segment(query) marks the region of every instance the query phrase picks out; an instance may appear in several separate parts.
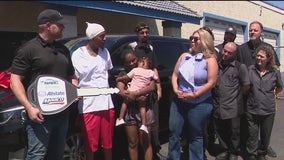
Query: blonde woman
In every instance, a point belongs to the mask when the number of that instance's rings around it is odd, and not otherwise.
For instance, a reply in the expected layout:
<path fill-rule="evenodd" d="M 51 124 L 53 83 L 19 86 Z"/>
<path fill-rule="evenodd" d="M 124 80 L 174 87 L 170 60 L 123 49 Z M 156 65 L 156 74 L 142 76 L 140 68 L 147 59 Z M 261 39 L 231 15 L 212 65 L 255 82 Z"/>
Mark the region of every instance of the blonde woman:
<path fill-rule="evenodd" d="M 203 29 L 199 29 L 192 34 L 189 39 L 191 47 L 189 51 L 182 54 L 177 61 L 172 76 L 172 82 L 173 90 L 176 96 L 174 98 L 171 105 L 169 121 L 169 127 L 170 131 L 168 159 L 171 160 L 175 160 L 180 159 L 180 137 L 185 121 L 187 121 L 189 133 L 189 160 L 204 160 L 203 149 L 203 139 L 205 124 L 211 113 L 212 109 L 212 105 L 211 90 L 214 86 L 217 79 L 218 67 L 216 57 L 214 53 L 214 46 L 213 39 L 209 32 Z"/>

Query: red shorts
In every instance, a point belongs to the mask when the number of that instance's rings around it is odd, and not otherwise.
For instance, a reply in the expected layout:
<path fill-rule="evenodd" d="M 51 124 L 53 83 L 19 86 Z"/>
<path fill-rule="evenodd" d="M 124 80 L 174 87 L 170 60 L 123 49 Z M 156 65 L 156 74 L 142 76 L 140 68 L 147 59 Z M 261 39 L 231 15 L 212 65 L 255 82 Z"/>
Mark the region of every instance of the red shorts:
<path fill-rule="evenodd" d="M 99 141 L 100 143 L 102 148 L 107 149 L 111 149 L 112 147 L 112 141 L 114 125 L 114 109 L 110 109 L 110 110 L 91 112 L 82 114 L 80 123 L 83 141 L 84 141 L 84 147 L 86 151 L 96 152 L 98 149 Z"/>

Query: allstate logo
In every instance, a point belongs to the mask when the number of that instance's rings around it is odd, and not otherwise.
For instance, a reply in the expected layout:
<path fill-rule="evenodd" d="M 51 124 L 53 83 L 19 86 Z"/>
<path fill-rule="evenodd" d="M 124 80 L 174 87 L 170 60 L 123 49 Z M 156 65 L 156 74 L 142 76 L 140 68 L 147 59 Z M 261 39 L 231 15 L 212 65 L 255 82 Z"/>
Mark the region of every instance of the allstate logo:
<path fill-rule="evenodd" d="M 47 96 L 60 96 L 65 95 L 65 92 L 59 91 L 55 91 L 53 92 L 49 92 L 48 91 Z"/>

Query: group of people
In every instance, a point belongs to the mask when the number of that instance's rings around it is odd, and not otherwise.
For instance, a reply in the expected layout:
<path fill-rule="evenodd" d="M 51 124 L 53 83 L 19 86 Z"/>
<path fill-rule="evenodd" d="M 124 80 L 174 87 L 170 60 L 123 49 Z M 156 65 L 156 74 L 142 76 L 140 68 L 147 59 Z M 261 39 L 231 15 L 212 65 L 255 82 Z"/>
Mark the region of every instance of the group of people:
<path fill-rule="evenodd" d="M 30 160 L 36 159 L 61 160 L 64 152 L 65 138 L 68 129 L 69 113 L 68 109 L 56 114 L 48 115 L 43 115 L 38 107 L 31 104 L 28 99 L 26 91 L 28 87 L 39 75 L 46 74 L 63 78 L 69 81 L 75 86 L 79 88 L 88 88 L 92 87 L 105 88 L 109 88 L 109 72 L 113 67 L 109 51 L 104 46 L 106 38 L 106 32 L 104 27 L 99 24 L 86 22 L 86 36 L 88 40 L 87 44 L 78 48 L 71 55 L 66 47 L 55 40 L 62 38 L 62 33 L 67 22 L 65 18 L 57 10 L 47 9 L 38 14 L 37 21 L 39 31 L 37 36 L 20 47 L 11 67 L 11 79 L 10 86 L 16 97 L 25 108 L 28 115 L 28 119 L 26 124 L 27 140 L 27 150 L 25 159 Z M 127 69 L 126 73 L 122 71 L 117 79 L 117 87 L 120 91 L 119 94 L 123 99 L 119 118 L 115 122 L 115 113 L 111 95 L 108 94 L 104 95 L 80 97 L 77 98 L 77 105 L 79 113 L 78 123 L 80 128 L 87 160 L 93 160 L 97 151 L 101 148 L 105 160 L 112 160 L 112 149 L 114 125 L 124 125 L 126 131 L 128 143 L 128 150 L 130 159 L 138 159 L 138 146 L 141 144 L 145 160 L 153 160 L 153 148 L 160 149 L 159 139 L 151 138 L 151 136 L 158 138 L 158 124 L 155 115 L 158 111 L 157 107 L 158 101 L 161 97 L 161 87 L 158 74 L 156 67 L 156 60 L 153 48 L 148 42 L 150 27 L 141 22 L 135 29 L 138 39 L 136 43 L 131 43 L 121 56 Z"/>
<path fill-rule="evenodd" d="M 180 160 L 180 140 L 185 124 L 187 128 L 189 160 L 205 160 L 204 133 L 216 135 L 223 152 L 217 156 L 216 160 L 237 160 L 241 150 L 246 153 L 248 160 L 265 160 L 268 148 L 275 115 L 275 95 L 281 91 L 283 86 L 281 76 L 277 66 L 280 65 L 276 54 L 271 45 L 261 41 L 263 26 L 259 21 L 253 21 L 249 27 L 249 41 L 239 46 L 233 42 L 236 37 L 236 31 L 232 26 L 225 31 L 225 42 L 214 48 L 214 36 L 211 31 L 203 27 L 197 30 L 189 37 L 190 49 L 179 57 L 174 68 L 171 81 L 175 96 L 172 101 L 169 119 L 169 144 L 167 160 Z M 107 36 L 105 29 L 101 24 L 87 22 L 86 35 L 89 41 L 86 45 L 78 48 L 71 56 L 67 48 L 55 40 L 62 37 L 62 33 L 66 22 L 64 18 L 57 10 L 47 9 L 38 14 L 37 21 L 39 31 L 37 36 L 21 47 L 13 61 L 11 69 L 11 79 L 10 86 L 15 95 L 27 111 L 28 117 L 26 128 L 28 141 L 26 159 L 46 159 L 61 160 L 64 150 L 64 142 L 68 127 L 68 110 L 52 115 L 42 115 L 39 109 L 31 104 L 26 95 L 26 89 L 40 74 L 47 74 L 56 76 L 66 79 L 79 88 L 102 87 L 108 88 L 109 71 L 113 67 L 109 51 L 103 46 Z M 158 101 L 162 95 L 154 50 L 148 41 L 150 29 L 146 24 L 139 24 L 135 29 L 139 41 L 130 44 L 121 55 L 127 71 L 121 72 L 116 81 L 123 101 L 118 119 L 115 121 L 114 105 L 110 95 L 104 95 L 84 97 L 78 97 L 79 121 L 87 160 L 93 160 L 95 152 L 102 148 L 105 160 L 112 160 L 112 145 L 114 126 L 124 125 L 127 137 L 129 158 L 133 160 L 138 160 L 139 143 L 142 148 L 144 159 L 151 160 L 160 147 L 158 135 Z M 208 129 L 209 124 L 214 126 L 212 130 Z M 244 146 L 239 145 L 242 140 Z M 210 119 L 214 123 L 208 123 Z"/>
<path fill-rule="evenodd" d="M 261 40 L 263 29 L 262 23 L 256 21 L 252 21 L 249 27 L 249 41 L 239 46 L 234 42 L 237 32 L 233 26 L 228 27 L 225 32 L 223 43 L 218 45 L 214 48 L 213 44 L 214 36 L 211 30 L 207 27 L 203 27 L 193 32 L 189 39 L 191 48 L 180 56 L 175 66 L 172 76 L 172 84 L 175 95 L 170 110 L 169 126 L 170 132 L 169 143 L 168 160 L 181 159 L 180 144 L 180 139 L 184 128 L 184 124 L 187 124 L 188 151 L 190 160 L 206 160 L 205 149 L 211 150 L 216 137 L 219 143 L 219 154 L 216 155 L 216 160 L 237 160 L 240 154 L 246 160 L 266 160 L 269 149 L 269 145 L 276 109 L 276 102 L 275 97 L 283 89 L 283 84 L 278 66 L 280 65 L 277 56 L 273 47 Z"/>
<path fill-rule="evenodd" d="M 224 36 L 224 42 L 216 47 L 220 50 L 219 55 L 222 55 L 219 64 L 219 71 L 217 84 L 212 91 L 214 109 L 212 114 L 216 133 L 221 147 L 221 153 L 215 158 L 218 160 L 226 159 L 235 160 L 240 153 L 244 159 L 253 160 L 263 160 L 267 159 L 267 155 L 276 157 L 276 154 L 269 145 L 274 119 L 276 105 L 275 98 L 282 89 L 283 85 L 279 69 L 280 64 L 274 48 L 269 44 L 262 41 L 261 37 L 263 34 L 263 27 L 261 23 L 257 21 L 252 21 L 249 27 L 249 41 L 239 46 L 233 43 L 236 37 L 236 30 L 232 25 L 227 29 Z M 268 87 L 265 89 L 260 89 L 264 87 Z"/>

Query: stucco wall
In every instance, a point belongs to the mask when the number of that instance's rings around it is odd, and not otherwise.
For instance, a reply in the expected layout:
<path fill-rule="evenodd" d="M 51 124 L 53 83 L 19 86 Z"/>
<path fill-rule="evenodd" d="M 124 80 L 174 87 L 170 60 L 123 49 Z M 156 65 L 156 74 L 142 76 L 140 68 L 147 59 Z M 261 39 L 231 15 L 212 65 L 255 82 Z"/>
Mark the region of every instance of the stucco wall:
<path fill-rule="evenodd" d="M 254 3 L 249 1 L 175 1 L 184 6 L 198 12 L 197 13 L 202 16 L 206 13 L 215 14 L 213 15 L 224 17 L 238 21 L 247 22 L 247 26 L 251 22 L 255 20 L 260 21 L 263 25 L 266 28 L 280 32 L 280 46 L 284 46 L 284 34 L 282 28 L 282 23 L 284 23 L 284 16 L 279 13 L 263 7 L 261 7 Z M 190 23 L 183 24 L 182 31 L 182 37 L 186 38 L 196 29 L 203 25 L 203 19 L 200 25 L 188 24 Z M 280 63 L 282 63 L 280 70 L 284 72 L 284 48 L 280 48 Z"/>
<path fill-rule="evenodd" d="M 149 25 L 151 29 L 151 34 L 158 35 L 159 33 L 155 20 L 150 18 L 137 17 L 137 16 L 115 13 L 108 12 L 95 10 L 85 9 L 80 8 L 77 12 L 78 28 L 78 34 L 85 34 L 86 25 L 86 21 L 95 23 L 99 23 L 103 25 L 105 28 L 107 32 L 107 34 L 132 34 L 136 33 L 134 31 L 135 27 L 139 22 L 143 22 Z"/>
<path fill-rule="evenodd" d="M 248 23 L 255 20 L 259 21 L 266 27 L 282 31 L 282 25 L 284 16 L 278 13 L 268 9 L 259 6 L 251 2 L 247 1 L 177 1 L 178 3 L 183 5 L 195 11 L 197 11 L 198 14 L 203 16 L 204 13 L 209 13 L 228 18 L 247 22 Z M 188 24 L 185 25 L 188 26 L 193 26 L 194 29 L 196 25 Z M 186 34 L 188 29 L 183 29 Z M 201 21 L 201 26 L 203 25 L 203 21 Z M 194 30 L 190 29 L 189 30 L 193 31 Z"/>
<path fill-rule="evenodd" d="M 175 1 L 180 4 L 197 12 L 199 15 L 204 16 L 204 12 L 221 17 L 228 18 L 231 20 L 236 21 L 246 22 L 247 26 L 252 21 L 257 20 L 263 23 L 264 27 L 274 31 L 280 32 L 280 46 L 284 46 L 284 38 L 282 26 L 284 16 L 281 14 L 263 7 L 261 7 L 249 1 Z M 100 23 L 105 26 L 108 34 L 134 34 L 133 30 L 138 22 L 142 21 L 151 26 L 151 35 L 163 35 L 162 20 L 155 19 L 123 14 L 80 8 L 73 9 L 70 10 L 73 11 L 74 17 L 77 21 L 76 25 L 77 27 L 77 32 L 72 28 L 74 32 L 78 33 L 80 35 L 84 35 L 86 26 L 85 21 Z M 0 1 L 0 30 L 3 31 L 28 32 L 37 32 L 36 22 L 36 18 L 39 12 L 48 7 L 54 7 L 54 5 L 50 6 L 46 4 L 38 2 L 18 1 Z M 203 18 L 198 25 L 187 23 L 182 23 L 181 34 L 181 38 L 187 38 L 191 35 L 193 31 L 203 26 Z M 284 49 L 280 48 L 280 62 L 284 62 Z M 67 10 L 71 8 L 65 6 L 60 9 Z M 281 71 L 284 71 L 284 63 L 281 67 Z"/>
<path fill-rule="evenodd" d="M 1 18 L 0 25 L 0 30 L 3 31 L 8 31 L 29 32 L 37 32 L 36 20 L 38 13 L 44 9 L 45 9 L 45 5 L 39 3 L 29 2 L 19 1 L 15 2 L 7 1 L 0 1 L 0 20 Z"/>

